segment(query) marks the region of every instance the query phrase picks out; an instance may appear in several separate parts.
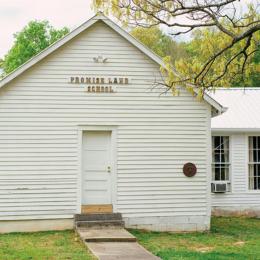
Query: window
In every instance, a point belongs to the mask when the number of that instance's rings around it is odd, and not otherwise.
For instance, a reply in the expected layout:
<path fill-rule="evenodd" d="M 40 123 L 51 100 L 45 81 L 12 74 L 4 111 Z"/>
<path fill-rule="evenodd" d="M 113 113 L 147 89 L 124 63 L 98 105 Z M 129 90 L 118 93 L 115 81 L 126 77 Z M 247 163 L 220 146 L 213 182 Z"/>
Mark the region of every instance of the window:
<path fill-rule="evenodd" d="M 229 171 L 230 166 L 229 157 L 229 137 L 227 136 L 213 136 L 212 139 L 212 161 L 213 159 L 212 166 L 212 180 L 215 181 L 228 181 L 230 180 Z"/>
<path fill-rule="evenodd" d="M 252 190 L 260 190 L 260 137 L 258 136 L 251 136 L 253 137 L 249 137 L 249 189 Z"/>

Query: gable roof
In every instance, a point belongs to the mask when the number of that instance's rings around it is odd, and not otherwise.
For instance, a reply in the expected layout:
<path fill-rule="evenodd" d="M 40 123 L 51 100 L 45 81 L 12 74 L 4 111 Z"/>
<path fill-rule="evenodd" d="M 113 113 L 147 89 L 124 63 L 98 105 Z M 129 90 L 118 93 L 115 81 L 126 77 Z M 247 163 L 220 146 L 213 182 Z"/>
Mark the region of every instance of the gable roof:
<path fill-rule="evenodd" d="M 256 131 L 260 131 L 260 88 L 231 88 L 229 89 L 219 89 L 215 91 L 215 93 L 210 94 L 213 98 L 222 103 L 223 105 L 228 107 L 227 112 L 219 116 L 212 119 L 211 124 L 213 131 L 231 131 L 235 132 Z"/>
<path fill-rule="evenodd" d="M 27 70 L 34 65 L 59 48 L 79 34 L 87 29 L 98 21 L 102 21 L 128 41 L 146 55 L 155 62 L 161 66 L 165 66 L 163 60 L 156 54 L 136 39 L 126 31 L 116 24 L 106 16 L 99 12 L 94 16 L 90 19 L 72 31 L 65 36 L 42 51 L 30 59 L 14 71 L 3 78 L 0 82 L 0 88 L 7 84 Z M 218 114 L 225 112 L 225 108 L 219 103 L 210 96 L 205 93 L 204 97 L 205 101 L 209 104 L 215 109 Z"/>

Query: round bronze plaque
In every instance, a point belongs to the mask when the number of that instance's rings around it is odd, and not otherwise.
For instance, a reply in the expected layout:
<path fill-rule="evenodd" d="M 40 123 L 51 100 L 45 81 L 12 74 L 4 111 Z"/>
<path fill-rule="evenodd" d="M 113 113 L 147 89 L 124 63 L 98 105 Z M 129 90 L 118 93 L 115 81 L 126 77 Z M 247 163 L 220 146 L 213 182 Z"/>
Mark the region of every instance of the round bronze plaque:
<path fill-rule="evenodd" d="M 189 177 L 193 177 L 196 173 L 197 172 L 197 168 L 196 168 L 195 164 L 189 162 L 189 163 L 184 164 L 183 168 L 183 172 L 185 176 Z"/>

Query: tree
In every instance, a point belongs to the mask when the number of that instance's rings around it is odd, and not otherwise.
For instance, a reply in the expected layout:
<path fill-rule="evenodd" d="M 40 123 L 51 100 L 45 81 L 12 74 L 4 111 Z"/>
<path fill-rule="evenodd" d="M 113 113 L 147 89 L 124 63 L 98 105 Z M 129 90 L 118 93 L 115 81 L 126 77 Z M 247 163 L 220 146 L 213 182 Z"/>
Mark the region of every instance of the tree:
<path fill-rule="evenodd" d="M 247 60 L 247 66 L 243 74 L 236 72 L 242 70 L 244 60 L 240 59 L 234 60 L 231 65 L 227 68 L 226 66 L 226 62 L 243 48 L 242 44 L 238 44 L 226 51 L 218 60 L 219 68 L 217 66 L 214 70 L 214 74 L 218 74 L 223 77 L 217 81 L 218 86 L 233 87 L 243 87 L 250 86 L 255 87 L 260 85 L 259 77 L 260 59 L 257 59 L 259 52 L 252 53 L 252 59 Z M 213 52 L 219 46 L 224 43 L 222 34 L 211 29 L 206 29 L 202 30 L 197 30 L 193 35 L 192 40 L 188 43 L 186 45 L 187 56 L 175 62 L 175 66 L 181 71 L 187 70 L 186 64 L 192 64 L 195 66 L 198 64 L 203 64 L 207 61 L 208 57 L 208 53 Z M 223 75 L 223 67 L 229 71 Z M 214 75 L 209 74 L 210 78 L 214 78 Z"/>
<path fill-rule="evenodd" d="M 12 47 L 5 56 L 2 63 L 2 67 L 6 75 L 11 72 L 28 60 L 32 57 L 40 52 L 50 45 L 57 41 L 57 40 L 61 38 L 69 32 L 69 29 L 65 27 L 59 30 L 56 29 L 51 26 L 48 21 L 31 21 L 22 30 L 14 35 L 15 41 Z"/>
<path fill-rule="evenodd" d="M 148 0 L 93 0 L 96 8 L 103 9 L 117 17 L 122 22 L 126 24 L 134 24 L 147 27 L 163 24 L 174 30 L 171 34 L 178 35 L 188 33 L 198 29 L 208 28 L 210 33 L 218 33 L 220 38 L 217 44 L 208 38 L 208 43 L 204 44 L 209 48 L 201 50 L 205 56 L 202 62 L 193 60 L 191 64 L 182 62 L 175 64 L 175 69 L 171 64 L 169 57 L 165 59 L 165 65 L 162 71 L 167 76 L 166 85 L 175 92 L 177 85 L 183 85 L 192 91 L 195 86 L 199 89 L 199 94 L 202 96 L 205 90 L 226 85 L 231 77 L 245 75 L 255 53 L 258 49 L 259 40 L 260 22 L 259 15 L 257 9 L 259 4 L 257 0 L 251 0 L 252 4 L 248 7 L 247 12 L 238 12 L 244 1 L 234 0 Z"/>
<path fill-rule="evenodd" d="M 2 70 L 3 65 L 3 61 L 4 60 L 0 59 L 0 80 L 3 76 L 3 68 Z"/>
<path fill-rule="evenodd" d="M 171 37 L 167 35 L 156 26 L 154 27 L 145 28 L 143 27 L 137 27 L 132 30 L 131 34 L 145 45 L 155 52 L 157 54 L 163 58 L 169 55 L 174 64 L 178 64 L 182 63 L 187 64 L 191 64 L 195 62 L 205 62 L 205 56 L 204 52 L 208 52 L 208 42 L 211 41 L 216 44 L 219 44 L 219 39 L 221 39 L 221 35 L 219 33 L 213 32 L 209 29 L 202 30 L 198 30 L 193 33 L 191 40 L 185 43 L 182 42 L 180 43 L 175 42 Z M 227 87 L 242 87 L 247 86 L 256 87 L 260 87 L 260 52 L 256 52 L 251 62 L 248 66 L 247 70 L 244 76 L 240 75 L 236 77 L 229 78 L 229 82 Z M 231 70 L 227 75 L 229 77 L 231 74 Z M 235 51 L 232 48 L 231 52 Z M 228 53 L 229 56 L 233 54 Z"/>
<path fill-rule="evenodd" d="M 256 73 L 252 73 L 250 78 L 251 80 L 251 86 L 256 87 L 260 87 L 260 45 L 259 47 L 258 46 L 259 50 L 259 51 L 255 53 L 253 60 L 253 63 L 255 66 Z"/>
<path fill-rule="evenodd" d="M 142 27 L 138 27 L 134 28 L 131 32 L 131 34 L 145 45 L 152 50 L 158 55 L 163 58 L 167 56 L 170 56 L 173 62 L 180 59 L 181 57 L 183 58 L 187 56 L 187 55 L 186 51 L 184 47 L 184 43 L 178 43 L 171 38 L 171 37 L 167 35 L 157 26 L 153 27 L 147 28 Z"/>

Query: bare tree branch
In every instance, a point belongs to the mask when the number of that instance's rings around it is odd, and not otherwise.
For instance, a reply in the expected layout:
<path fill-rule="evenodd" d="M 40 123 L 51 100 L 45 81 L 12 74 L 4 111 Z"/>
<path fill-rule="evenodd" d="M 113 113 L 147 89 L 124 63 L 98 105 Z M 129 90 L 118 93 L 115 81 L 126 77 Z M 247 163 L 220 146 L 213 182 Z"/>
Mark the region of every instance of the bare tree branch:
<path fill-rule="evenodd" d="M 106 0 L 111 3 L 111 7 L 118 8 L 122 11 L 120 19 L 128 19 L 132 23 L 143 26 L 152 26 L 161 24 L 176 30 L 170 34 L 175 36 L 189 33 L 200 28 L 211 28 L 216 31 L 222 33 L 228 38 L 226 45 L 217 49 L 205 62 L 200 70 L 197 74 L 190 77 L 183 77 L 173 83 L 187 83 L 196 84 L 205 89 L 212 87 L 215 83 L 223 78 L 227 74 L 231 64 L 242 57 L 243 61 L 240 71 L 242 75 L 245 71 L 246 65 L 250 56 L 257 51 L 250 48 L 254 44 L 253 37 L 256 33 L 260 31 L 260 16 L 257 10 L 260 6 L 259 0 L 252 0 L 255 12 L 239 12 L 239 7 L 246 4 L 239 0 L 148 0 L 144 1 L 138 0 L 118 0 L 110 1 Z M 209 80 L 206 79 L 221 56 L 225 56 L 232 48 L 238 44 L 242 47 L 228 59 L 222 72 Z"/>

